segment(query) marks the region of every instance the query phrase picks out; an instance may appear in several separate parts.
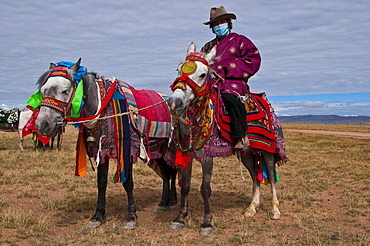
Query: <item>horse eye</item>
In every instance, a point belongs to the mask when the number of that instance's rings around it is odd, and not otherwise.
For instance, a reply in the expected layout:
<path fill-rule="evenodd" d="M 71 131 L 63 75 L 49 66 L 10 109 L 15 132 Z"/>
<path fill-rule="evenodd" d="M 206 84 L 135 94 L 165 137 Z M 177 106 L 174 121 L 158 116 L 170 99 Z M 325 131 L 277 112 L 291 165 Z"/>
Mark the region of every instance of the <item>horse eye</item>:
<path fill-rule="evenodd" d="M 68 94 L 68 90 L 65 90 L 61 92 L 64 94 Z"/>
<path fill-rule="evenodd" d="M 206 73 L 203 73 L 199 76 L 202 78 L 204 78 L 206 75 Z"/>

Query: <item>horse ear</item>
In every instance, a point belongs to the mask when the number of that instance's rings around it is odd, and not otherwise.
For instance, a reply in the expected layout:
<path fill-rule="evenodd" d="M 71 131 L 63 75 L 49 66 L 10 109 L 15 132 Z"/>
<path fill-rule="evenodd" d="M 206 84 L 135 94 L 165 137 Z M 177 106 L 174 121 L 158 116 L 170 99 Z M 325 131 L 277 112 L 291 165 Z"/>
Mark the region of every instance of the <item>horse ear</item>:
<path fill-rule="evenodd" d="M 216 46 L 214 46 L 208 54 L 205 54 L 203 58 L 209 63 L 213 60 L 216 55 Z"/>
<path fill-rule="evenodd" d="M 187 55 L 190 55 L 190 53 L 195 52 L 196 48 L 196 44 L 195 46 L 194 42 L 191 42 L 190 46 L 189 46 L 187 51 Z"/>
<path fill-rule="evenodd" d="M 80 66 L 81 60 L 81 58 L 79 58 L 79 59 L 74 65 L 70 67 L 70 71 L 71 69 L 75 74 L 77 72 Z"/>
<path fill-rule="evenodd" d="M 57 66 L 55 65 L 57 64 L 52 63 L 50 63 L 50 65 L 49 70 Z"/>

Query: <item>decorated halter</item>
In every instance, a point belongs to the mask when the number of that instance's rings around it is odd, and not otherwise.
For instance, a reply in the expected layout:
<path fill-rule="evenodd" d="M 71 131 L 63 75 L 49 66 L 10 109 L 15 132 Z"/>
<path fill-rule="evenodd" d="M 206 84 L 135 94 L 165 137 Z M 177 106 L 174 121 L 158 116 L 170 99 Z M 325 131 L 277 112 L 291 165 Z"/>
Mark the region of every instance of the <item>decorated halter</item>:
<path fill-rule="evenodd" d="M 76 85 L 75 84 L 69 77 L 67 70 L 64 70 L 68 67 L 62 66 L 58 66 L 51 69 L 52 71 L 48 77 L 47 79 L 51 78 L 52 77 L 63 77 L 67 79 L 72 83 L 73 87 L 73 91 L 71 96 L 68 102 L 64 102 L 60 100 L 50 97 L 44 97 L 40 103 L 39 106 L 44 106 L 49 107 L 61 112 L 64 119 L 70 111 L 71 109 L 71 103 L 76 89 Z"/>
<path fill-rule="evenodd" d="M 181 67 L 182 76 L 175 79 L 173 83 L 170 87 L 172 91 L 176 90 L 177 89 L 185 90 L 187 85 L 193 90 L 197 98 L 201 97 L 207 94 L 209 91 L 210 86 L 209 83 L 205 83 L 201 86 L 200 86 L 193 81 L 193 80 L 189 78 L 189 75 L 194 73 L 196 71 L 197 67 L 196 63 L 195 62 L 197 61 L 202 63 L 208 67 L 209 65 L 207 61 L 202 57 L 201 56 L 202 52 L 194 52 L 190 53 L 186 58 L 186 60 Z"/>

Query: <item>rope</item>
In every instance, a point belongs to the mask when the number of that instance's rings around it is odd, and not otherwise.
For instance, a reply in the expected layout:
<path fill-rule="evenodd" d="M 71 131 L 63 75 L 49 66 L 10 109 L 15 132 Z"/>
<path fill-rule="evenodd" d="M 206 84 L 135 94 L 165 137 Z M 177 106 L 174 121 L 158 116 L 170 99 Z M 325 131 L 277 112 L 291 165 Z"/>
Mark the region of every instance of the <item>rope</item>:
<path fill-rule="evenodd" d="M 101 117 L 90 120 L 78 121 L 69 121 L 66 123 L 70 125 L 75 124 L 88 122 L 94 120 L 101 120 L 116 117 L 131 114 L 138 112 L 142 110 L 148 109 L 156 106 L 161 104 L 165 102 L 167 102 L 168 99 L 165 99 L 162 101 L 154 104 L 140 109 L 134 110 L 127 112 L 122 113 L 109 116 Z"/>

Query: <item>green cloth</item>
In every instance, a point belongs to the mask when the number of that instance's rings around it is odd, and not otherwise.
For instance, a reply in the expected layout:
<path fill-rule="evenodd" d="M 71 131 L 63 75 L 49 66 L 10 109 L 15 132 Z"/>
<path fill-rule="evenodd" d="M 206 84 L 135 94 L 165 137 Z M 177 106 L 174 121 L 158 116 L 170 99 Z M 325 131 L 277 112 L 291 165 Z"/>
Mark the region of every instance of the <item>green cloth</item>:
<path fill-rule="evenodd" d="M 73 100 L 72 101 L 72 110 L 70 118 L 71 117 L 76 118 L 80 117 L 81 109 L 81 107 L 83 103 L 83 84 L 81 79 L 80 83 L 78 83 Z"/>
<path fill-rule="evenodd" d="M 37 107 L 38 109 L 39 104 L 42 100 L 43 99 L 43 95 L 41 93 L 39 89 L 38 91 L 31 96 L 27 101 L 27 104 L 35 110 Z"/>

